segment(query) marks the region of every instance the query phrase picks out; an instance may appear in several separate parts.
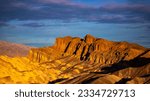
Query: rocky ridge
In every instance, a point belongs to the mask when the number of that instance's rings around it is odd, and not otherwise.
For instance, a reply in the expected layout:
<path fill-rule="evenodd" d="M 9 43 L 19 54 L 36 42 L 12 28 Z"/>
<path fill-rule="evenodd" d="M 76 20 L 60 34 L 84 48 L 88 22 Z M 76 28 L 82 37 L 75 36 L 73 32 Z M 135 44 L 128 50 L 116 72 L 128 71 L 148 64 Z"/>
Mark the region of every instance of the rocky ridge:
<path fill-rule="evenodd" d="M 45 47 L 41 48 L 35 48 L 30 50 L 27 57 L 17 58 L 12 58 L 5 56 L 0 56 L 0 63 L 1 67 L 0 78 L 0 83 L 66 83 L 122 83 L 150 83 L 150 49 L 141 46 L 137 44 L 125 42 L 115 42 L 100 38 L 96 38 L 89 34 L 88 34 L 83 38 L 73 37 L 67 36 L 63 38 L 57 38 L 54 46 Z M 12 70 L 11 72 L 7 69 Z"/>

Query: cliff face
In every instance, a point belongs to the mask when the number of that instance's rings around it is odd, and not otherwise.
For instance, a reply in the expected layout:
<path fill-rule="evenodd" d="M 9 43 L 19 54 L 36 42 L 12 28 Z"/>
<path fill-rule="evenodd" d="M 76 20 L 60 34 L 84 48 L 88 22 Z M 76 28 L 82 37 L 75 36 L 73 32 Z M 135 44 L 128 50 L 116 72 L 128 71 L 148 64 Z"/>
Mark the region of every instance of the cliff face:
<path fill-rule="evenodd" d="M 65 37 L 63 38 L 57 38 L 54 46 L 50 48 L 37 49 L 31 50 L 29 56 L 31 60 L 35 60 L 39 62 L 40 61 L 49 60 L 51 55 L 51 58 L 56 56 L 57 57 L 72 55 L 73 55 L 79 58 L 80 60 L 85 61 L 89 61 L 93 63 L 108 64 L 113 64 L 118 62 L 122 60 L 128 60 L 128 61 L 135 58 L 136 57 L 146 51 L 147 50 L 143 47 L 135 44 L 131 44 L 126 42 L 114 42 L 99 38 L 95 38 L 89 34 L 85 36 L 84 39 L 78 38 Z"/>
<path fill-rule="evenodd" d="M 150 50 L 139 45 L 131 43 L 125 42 L 115 42 L 100 38 L 96 38 L 88 34 L 84 38 L 72 37 L 68 36 L 63 38 L 57 38 L 54 46 L 39 48 L 31 49 L 27 57 L 23 58 L 11 58 L 3 56 L 0 57 L 0 64 L 3 68 L 0 68 L 3 72 L 0 71 L 0 82 L 3 83 L 41 83 L 98 83 L 150 83 Z M 12 70 L 16 74 L 18 78 L 12 73 Z M 7 69 L 11 70 L 11 74 Z M 20 76 L 23 79 L 19 79 Z M 9 67 L 5 69 L 4 67 Z"/>
<path fill-rule="evenodd" d="M 94 63 L 107 64 L 113 64 L 122 60 L 130 60 L 136 57 L 140 54 L 141 54 L 147 50 L 143 47 L 135 44 L 131 44 L 126 42 L 114 42 L 99 38 L 95 38 L 89 34 L 85 36 L 84 39 L 78 38 L 71 38 L 66 37 L 62 39 L 57 38 L 56 45 L 57 49 L 62 50 L 64 55 L 74 55 L 80 58 L 80 60 L 86 61 L 84 60 L 86 60 L 90 61 Z"/>

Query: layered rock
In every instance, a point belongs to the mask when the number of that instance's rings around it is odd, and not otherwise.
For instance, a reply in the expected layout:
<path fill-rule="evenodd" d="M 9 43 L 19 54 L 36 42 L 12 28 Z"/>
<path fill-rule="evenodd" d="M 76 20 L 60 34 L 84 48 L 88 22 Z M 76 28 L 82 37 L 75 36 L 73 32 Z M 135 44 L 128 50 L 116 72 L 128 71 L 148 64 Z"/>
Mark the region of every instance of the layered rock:
<path fill-rule="evenodd" d="M 14 83 L 19 83 L 17 84 L 24 83 L 47 83 L 45 82 L 49 80 L 49 76 L 48 78 L 46 71 L 45 73 L 44 70 L 40 69 L 38 65 L 34 63 L 31 63 L 28 59 L 24 57 L 25 58 L 12 58 L 5 56 L 0 56 L 0 83 L 8 83 L 6 84 L 11 83 L 11 84 Z"/>
<path fill-rule="evenodd" d="M 60 51 L 59 54 L 65 56 L 70 55 L 74 55 L 78 57 L 79 59 L 84 61 L 86 60 L 90 61 L 94 63 L 107 64 L 113 64 L 122 60 L 130 60 L 134 58 L 145 51 L 147 50 L 143 47 L 135 44 L 131 44 L 126 42 L 114 42 L 99 38 L 95 38 L 89 34 L 85 36 L 84 39 L 78 38 L 65 37 L 63 38 L 57 38 L 56 41 L 55 46 L 52 48 L 50 49 L 58 50 Z M 49 49 L 44 49 L 47 50 Z M 46 56 L 48 56 L 47 54 Z M 38 50 L 39 52 L 39 49 Z"/>
<path fill-rule="evenodd" d="M 45 47 L 39 48 L 32 48 L 29 52 L 28 57 L 16 57 L 12 58 L 5 56 L 0 56 L 0 83 L 112 83 L 150 83 L 150 49 L 141 46 L 136 44 L 125 42 L 115 42 L 100 38 L 96 38 L 89 34 L 83 38 L 73 37 L 68 36 L 63 38 L 57 38 L 54 46 Z"/>

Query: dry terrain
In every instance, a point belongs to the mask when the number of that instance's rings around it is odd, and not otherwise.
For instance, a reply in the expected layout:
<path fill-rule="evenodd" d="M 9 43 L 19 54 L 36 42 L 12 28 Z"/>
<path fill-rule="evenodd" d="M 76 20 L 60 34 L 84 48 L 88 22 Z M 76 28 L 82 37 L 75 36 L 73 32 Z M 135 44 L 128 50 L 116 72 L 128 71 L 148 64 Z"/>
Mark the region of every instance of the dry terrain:
<path fill-rule="evenodd" d="M 57 38 L 55 43 L 53 46 L 37 48 L 33 48 L 16 44 L 10 43 L 5 45 L 4 46 L 5 42 L 0 42 L 0 83 L 15 83 L 20 84 L 25 83 L 29 84 L 36 83 L 47 83 L 51 84 L 55 83 L 68 84 L 66 83 L 73 84 L 114 84 L 146 84 L 150 83 L 150 49 L 141 46 L 137 44 L 125 42 L 115 42 L 100 38 L 96 38 L 88 34 L 83 38 L 67 36 L 63 38 Z"/>

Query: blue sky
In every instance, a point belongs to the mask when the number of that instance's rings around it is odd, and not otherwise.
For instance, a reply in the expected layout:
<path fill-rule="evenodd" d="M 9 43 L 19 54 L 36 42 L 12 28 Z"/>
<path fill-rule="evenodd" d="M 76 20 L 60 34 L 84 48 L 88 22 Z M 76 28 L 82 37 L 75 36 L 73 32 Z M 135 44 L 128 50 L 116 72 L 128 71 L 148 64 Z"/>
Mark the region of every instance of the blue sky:
<path fill-rule="evenodd" d="M 68 35 L 78 37 L 84 37 L 88 33 L 89 33 L 96 37 L 100 37 L 116 41 L 127 41 L 137 43 L 150 48 L 150 38 L 149 34 L 150 30 L 150 0 L 1 0 L 0 3 L 0 40 L 2 40 L 19 43 L 25 44 L 33 46 L 39 46 L 52 45 L 54 42 L 56 37 L 62 37 Z"/>

